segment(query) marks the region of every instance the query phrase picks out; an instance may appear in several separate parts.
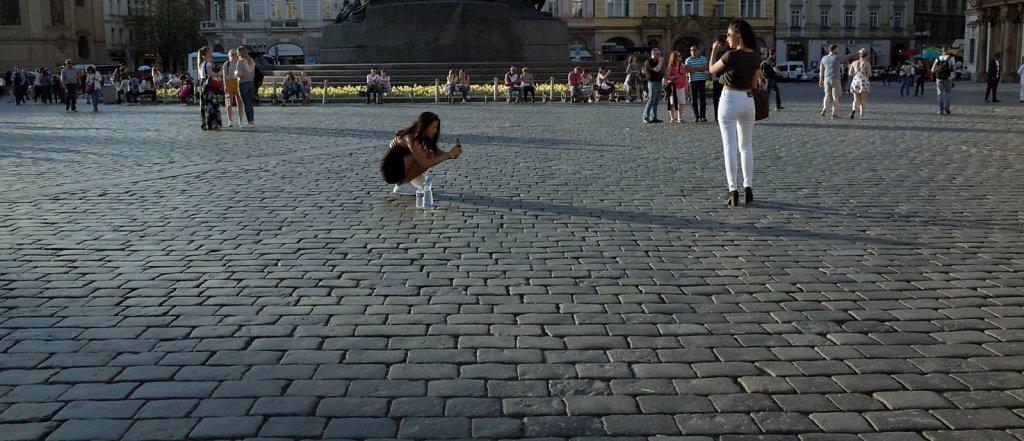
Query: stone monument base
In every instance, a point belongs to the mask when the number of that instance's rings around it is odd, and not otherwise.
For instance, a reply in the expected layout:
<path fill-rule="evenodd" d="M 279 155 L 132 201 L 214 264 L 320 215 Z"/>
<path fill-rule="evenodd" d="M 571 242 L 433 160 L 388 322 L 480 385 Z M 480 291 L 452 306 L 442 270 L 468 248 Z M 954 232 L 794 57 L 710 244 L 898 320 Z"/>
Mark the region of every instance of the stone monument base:
<path fill-rule="evenodd" d="M 525 61 L 565 61 L 569 58 L 568 35 L 566 26 L 562 21 L 535 11 L 513 10 L 506 2 L 466 1 L 382 2 L 375 0 L 365 8 L 365 15 L 361 21 L 328 24 L 324 27 L 320 60 L 325 64 L 364 63 L 392 64 L 397 63 Z"/>

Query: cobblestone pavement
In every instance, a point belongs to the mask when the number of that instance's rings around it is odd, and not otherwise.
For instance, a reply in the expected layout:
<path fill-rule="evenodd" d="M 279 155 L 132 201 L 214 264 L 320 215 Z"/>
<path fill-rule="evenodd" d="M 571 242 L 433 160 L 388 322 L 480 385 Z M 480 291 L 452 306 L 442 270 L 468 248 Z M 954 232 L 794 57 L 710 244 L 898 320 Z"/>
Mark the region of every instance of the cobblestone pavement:
<path fill-rule="evenodd" d="M 641 439 L 663 434 L 691 440 L 1024 440 L 1024 182 L 1023 105 L 985 105 L 978 84 L 956 88 L 952 115 L 936 116 L 935 97 L 898 99 L 896 89 L 874 84 L 870 120 L 823 119 L 814 85 L 782 84 L 787 108 L 756 127 L 755 204 L 727 209 L 719 133 L 714 123 L 641 125 L 639 105 L 340 105 L 257 109 L 257 129 L 201 133 L 197 108 L 173 105 L 113 108 L 67 115 L 57 106 L 0 104 L 0 438 L 5 440 L 398 438 L 413 439 L 592 438 Z M 375 168 L 390 134 L 425 109 L 441 113 L 444 143 L 460 135 L 467 153 L 436 170 L 438 210 L 417 211 L 409 199 L 391 196 Z"/>

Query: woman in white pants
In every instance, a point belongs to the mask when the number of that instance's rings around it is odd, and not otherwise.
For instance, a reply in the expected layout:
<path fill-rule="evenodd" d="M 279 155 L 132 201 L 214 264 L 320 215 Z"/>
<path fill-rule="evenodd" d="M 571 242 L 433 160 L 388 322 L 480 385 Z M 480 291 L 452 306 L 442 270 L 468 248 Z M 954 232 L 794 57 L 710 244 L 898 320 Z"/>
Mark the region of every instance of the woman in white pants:
<path fill-rule="evenodd" d="M 721 131 L 728 189 L 725 198 L 725 204 L 730 207 L 738 205 L 739 195 L 736 180 L 736 156 L 738 150 L 743 174 L 744 200 L 745 204 L 750 204 L 753 199 L 752 185 L 753 167 L 752 137 L 755 118 L 755 110 L 751 90 L 756 88 L 761 82 L 759 66 L 761 62 L 761 56 L 756 50 L 756 36 L 750 24 L 743 20 L 733 20 L 727 30 L 726 44 L 733 49 L 721 54 L 724 49 L 721 41 L 716 42 L 712 48 L 710 73 L 718 76 L 723 85 L 723 90 L 717 110 L 717 117 Z"/>

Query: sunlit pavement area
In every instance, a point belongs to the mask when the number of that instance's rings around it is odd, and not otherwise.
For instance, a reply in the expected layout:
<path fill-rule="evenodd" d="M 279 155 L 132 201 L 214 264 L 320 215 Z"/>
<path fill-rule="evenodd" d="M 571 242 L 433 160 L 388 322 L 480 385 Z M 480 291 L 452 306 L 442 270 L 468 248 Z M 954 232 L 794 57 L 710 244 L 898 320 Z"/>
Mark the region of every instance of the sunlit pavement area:
<path fill-rule="evenodd" d="M 850 95 L 844 96 L 840 119 L 822 118 L 817 84 L 783 83 L 784 110 L 755 125 L 754 204 L 726 208 L 721 139 L 716 123 L 695 123 L 689 109 L 684 124 L 642 124 L 640 104 L 349 104 L 256 108 L 256 128 L 202 132 L 197 106 L 102 106 L 98 113 L 80 101 L 79 113 L 65 113 L 62 106 L 0 104 L 0 434 L 4 440 L 199 439 L 562 439 L 574 438 L 736 440 L 1024 440 L 1024 105 L 1017 103 L 1015 84 L 1004 85 L 1002 104 L 983 103 L 983 85 L 963 84 L 954 89 L 952 115 L 939 115 L 933 87 L 923 97 L 899 98 L 896 88 L 873 83 L 867 120 L 849 119 Z M 439 113 L 444 147 L 460 137 L 466 153 L 432 172 L 436 210 L 417 210 L 411 198 L 390 195 L 377 163 L 393 133 L 427 109 Z"/>

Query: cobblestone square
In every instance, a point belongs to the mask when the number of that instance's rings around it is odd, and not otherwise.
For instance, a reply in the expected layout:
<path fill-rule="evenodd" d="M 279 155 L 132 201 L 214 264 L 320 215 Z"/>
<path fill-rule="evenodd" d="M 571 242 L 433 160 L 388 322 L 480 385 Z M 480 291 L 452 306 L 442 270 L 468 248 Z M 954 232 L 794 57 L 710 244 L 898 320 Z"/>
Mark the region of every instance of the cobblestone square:
<path fill-rule="evenodd" d="M 174 105 L 117 107 L 67 114 L 60 105 L 0 106 L 0 440 L 238 439 L 450 439 L 913 440 L 1024 440 L 1024 105 L 982 103 L 983 84 L 957 85 L 951 115 L 936 115 L 935 95 L 901 99 L 896 88 L 873 83 L 868 120 L 822 119 L 817 85 L 782 83 L 785 109 L 755 126 L 755 203 L 730 209 L 721 202 L 726 188 L 720 136 L 716 123 L 665 124 L 643 125 L 640 104 L 345 104 L 256 108 L 256 128 L 201 132 L 197 108 Z M 443 145 L 460 136 L 466 153 L 434 170 L 436 210 L 416 210 L 410 197 L 393 196 L 378 174 L 378 160 L 394 131 L 426 109 L 440 113 Z"/>

